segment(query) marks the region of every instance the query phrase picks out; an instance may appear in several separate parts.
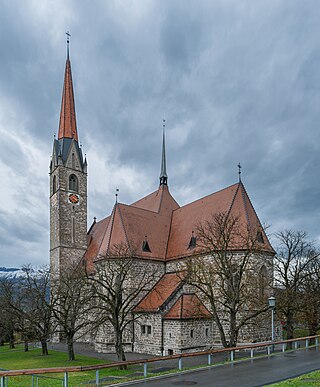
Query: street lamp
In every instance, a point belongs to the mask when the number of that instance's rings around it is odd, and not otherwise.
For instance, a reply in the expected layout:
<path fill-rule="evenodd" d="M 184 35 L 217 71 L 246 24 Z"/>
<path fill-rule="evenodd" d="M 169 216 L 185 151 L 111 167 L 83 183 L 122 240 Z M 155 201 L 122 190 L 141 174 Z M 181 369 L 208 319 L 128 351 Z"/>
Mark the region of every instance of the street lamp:
<path fill-rule="evenodd" d="M 268 298 L 269 307 L 271 310 L 272 316 L 271 327 L 272 331 L 272 335 L 271 337 L 273 342 L 275 338 L 274 320 L 274 311 L 276 303 L 276 301 L 275 297 L 272 296 Z"/>

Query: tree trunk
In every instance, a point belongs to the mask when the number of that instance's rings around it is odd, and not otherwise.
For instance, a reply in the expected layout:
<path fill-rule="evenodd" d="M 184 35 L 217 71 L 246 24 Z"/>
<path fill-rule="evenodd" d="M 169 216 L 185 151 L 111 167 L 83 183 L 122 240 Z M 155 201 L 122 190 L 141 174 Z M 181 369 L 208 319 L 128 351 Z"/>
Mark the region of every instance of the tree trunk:
<path fill-rule="evenodd" d="M 14 341 L 14 337 L 15 336 L 11 335 L 9 341 L 9 347 L 10 349 L 14 349 L 15 347 Z"/>
<path fill-rule="evenodd" d="M 231 311 L 230 314 L 230 334 L 229 345 L 227 346 L 231 347 L 231 348 L 236 346 L 238 333 L 236 323 L 236 313 L 235 311 Z"/>
<path fill-rule="evenodd" d="M 290 312 L 290 314 L 288 313 L 286 317 L 286 322 L 284 328 L 286 332 L 286 339 L 289 340 L 294 338 L 294 328 L 292 315 Z M 292 349 L 292 343 L 289 343 L 287 344 L 289 349 Z"/>
<path fill-rule="evenodd" d="M 116 332 L 116 339 L 115 348 L 117 356 L 119 361 L 126 361 L 126 359 L 123 347 L 122 338 L 122 332 Z M 118 367 L 122 370 L 124 369 L 128 369 L 126 365 Z"/>
<path fill-rule="evenodd" d="M 28 352 L 29 351 L 29 347 L 28 342 L 26 339 L 24 342 L 24 352 Z"/>
<path fill-rule="evenodd" d="M 0 346 L 4 346 L 4 339 L 1 338 L 0 341 Z"/>
<path fill-rule="evenodd" d="M 71 361 L 75 360 L 74 348 L 73 343 L 73 334 L 70 338 L 69 335 L 67 339 L 68 355 L 68 360 Z"/>
<path fill-rule="evenodd" d="M 48 355 L 48 351 L 47 342 L 44 338 L 42 341 L 41 339 L 42 354 L 43 356 L 47 356 Z"/>

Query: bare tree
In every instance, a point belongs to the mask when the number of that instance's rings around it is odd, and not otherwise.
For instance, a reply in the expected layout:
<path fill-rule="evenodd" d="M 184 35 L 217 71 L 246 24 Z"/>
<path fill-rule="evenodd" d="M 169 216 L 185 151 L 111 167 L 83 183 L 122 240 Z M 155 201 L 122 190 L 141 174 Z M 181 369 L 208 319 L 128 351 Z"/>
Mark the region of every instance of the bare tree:
<path fill-rule="evenodd" d="M 308 274 L 303 282 L 301 295 L 302 299 L 301 311 L 298 317 L 302 324 L 305 324 L 308 328 L 309 334 L 310 336 L 315 335 L 320 328 L 320 260 L 318 256 L 317 258 L 313 260 L 312 265 L 307 268 Z"/>
<path fill-rule="evenodd" d="M 42 355 L 48 355 L 47 342 L 49 338 L 51 323 L 51 308 L 48 295 L 49 287 L 49 273 L 48 269 L 42 269 L 34 270 L 29 264 L 22 268 L 24 275 L 12 278 L 3 278 L 0 285 L 3 305 L 2 311 L 6 317 L 6 325 L 7 329 L 20 333 L 21 337 L 25 344 L 25 351 L 28 351 L 28 342 L 32 340 L 39 340 L 42 345 Z M 14 336 L 11 332 L 10 336 Z"/>
<path fill-rule="evenodd" d="M 253 321 L 253 319 L 268 309 L 265 296 L 266 292 L 270 294 L 272 275 L 267 278 L 268 282 L 264 281 L 265 290 L 259 292 L 259 279 L 256 272 L 257 264 L 261 258 L 263 247 L 263 235 L 261 229 L 245 227 L 239 218 L 223 213 L 212 215 L 210 220 L 197 226 L 196 231 L 196 242 L 197 248 L 192 258 L 187 260 L 184 267 L 187 273 L 186 280 L 198 289 L 200 293 L 210 306 L 210 310 L 219 331 L 221 341 L 224 347 L 232 347 L 236 345 L 241 328 Z M 258 297 L 259 293 L 264 297 Z"/>
<path fill-rule="evenodd" d="M 35 270 L 29 265 L 27 265 L 22 268 L 24 275 L 23 281 L 21 283 L 21 288 L 24 298 L 24 307 L 20 312 L 23 314 L 25 319 L 28 323 L 29 328 L 34 338 L 40 341 L 42 349 L 42 355 L 46 356 L 48 353 L 47 341 L 48 341 L 52 332 L 52 311 L 49 294 L 50 284 L 50 273 L 47 267 L 40 268 Z"/>
<path fill-rule="evenodd" d="M 57 325 L 56 329 L 56 333 L 63 335 L 67 341 L 68 357 L 69 360 L 75 360 L 74 344 L 75 338 L 81 338 L 89 332 L 94 330 L 98 325 L 98 321 L 94 316 L 93 301 L 94 295 L 91 287 L 88 283 L 87 278 L 83 270 L 78 266 L 71 265 L 70 267 L 65 268 L 58 278 L 51 278 L 51 304 L 54 317 Z"/>
<path fill-rule="evenodd" d="M 122 243 L 114 246 L 105 258 L 96 263 L 95 272 L 89 275 L 90 282 L 95 290 L 96 300 L 96 309 L 103 323 L 109 323 L 113 329 L 115 340 L 115 351 L 120 362 L 126 360 L 123 344 L 124 333 L 138 316 L 134 316 L 132 309 L 142 297 L 155 283 L 160 276 L 159 272 L 155 265 L 145 262 L 144 265 L 137 265 L 137 261 L 134 258 L 134 253 L 130 247 L 126 244 Z"/>
<path fill-rule="evenodd" d="M 22 334 L 22 338 L 24 336 L 24 332 L 21 330 L 24 325 L 23 320 L 23 316 L 20 312 L 22 301 L 21 293 L 18 290 L 18 280 L 14 277 L 5 276 L 5 277 L 0 278 L 0 308 L 1 312 L 0 317 L 0 326 L 3 333 L 9 340 L 9 347 L 14 349 L 15 345 L 15 335 L 19 330 Z"/>
<path fill-rule="evenodd" d="M 285 319 L 284 329 L 287 334 L 287 339 L 292 339 L 294 335 L 294 328 L 298 312 L 302 310 L 302 289 L 307 283 L 310 273 L 309 269 L 313 267 L 317 262 L 319 255 L 314 247 L 314 243 L 308 241 L 306 232 L 302 231 L 285 230 L 275 234 L 279 243 L 274 263 L 276 291 L 277 303 L 277 310 L 281 317 Z"/>

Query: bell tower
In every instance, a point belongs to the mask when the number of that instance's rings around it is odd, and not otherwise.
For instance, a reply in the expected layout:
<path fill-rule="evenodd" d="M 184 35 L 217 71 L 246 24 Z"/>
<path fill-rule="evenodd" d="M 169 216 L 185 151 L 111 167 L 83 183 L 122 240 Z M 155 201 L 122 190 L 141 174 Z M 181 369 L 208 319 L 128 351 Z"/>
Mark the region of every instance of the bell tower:
<path fill-rule="evenodd" d="M 50 165 L 50 263 L 51 275 L 58 278 L 62 270 L 69 265 L 80 261 L 86 250 L 87 246 L 87 160 L 83 159 L 82 150 L 78 142 L 78 138 L 73 87 L 72 79 L 71 64 L 69 56 L 69 39 L 67 39 L 67 53 L 61 107 L 58 137 L 54 139 L 53 145 L 52 158 Z"/>

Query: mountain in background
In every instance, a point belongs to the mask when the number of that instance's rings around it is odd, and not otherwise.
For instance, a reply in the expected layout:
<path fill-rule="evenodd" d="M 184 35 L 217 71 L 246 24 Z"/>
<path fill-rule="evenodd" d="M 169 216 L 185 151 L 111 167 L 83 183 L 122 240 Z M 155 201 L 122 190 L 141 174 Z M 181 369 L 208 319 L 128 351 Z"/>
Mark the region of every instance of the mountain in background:
<path fill-rule="evenodd" d="M 9 277 L 16 276 L 21 276 L 23 272 L 22 272 L 21 268 L 14 268 L 0 267 L 0 276 L 11 276 Z"/>

